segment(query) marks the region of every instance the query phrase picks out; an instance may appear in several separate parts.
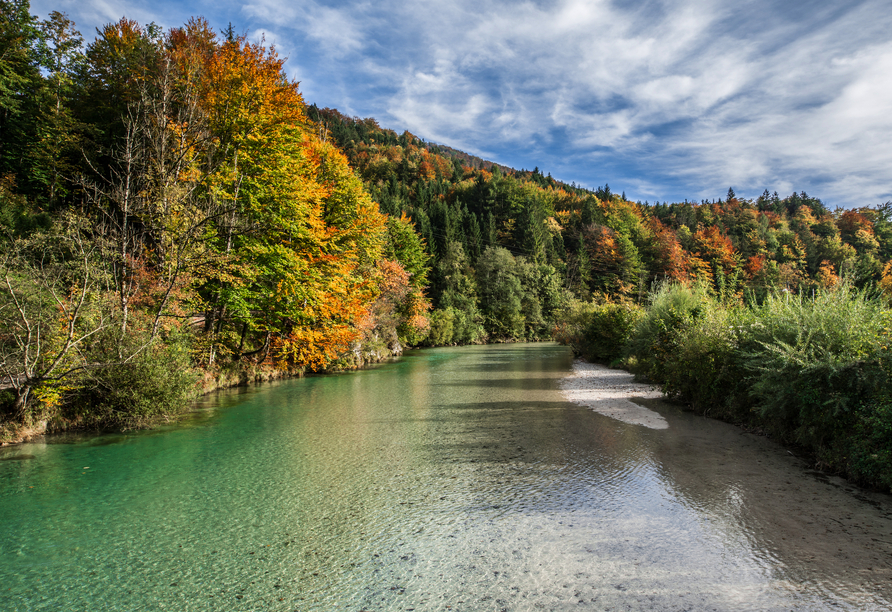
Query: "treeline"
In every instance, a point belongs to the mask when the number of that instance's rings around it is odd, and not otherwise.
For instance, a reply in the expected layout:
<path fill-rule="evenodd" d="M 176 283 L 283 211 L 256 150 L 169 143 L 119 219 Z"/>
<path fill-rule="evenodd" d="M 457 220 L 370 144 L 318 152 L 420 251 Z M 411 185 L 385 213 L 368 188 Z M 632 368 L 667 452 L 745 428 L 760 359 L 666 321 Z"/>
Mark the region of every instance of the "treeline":
<path fill-rule="evenodd" d="M 843 276 L 859 288 L 878 283 L 892 288 L 892 204 L 830 212 L 820 200 L 799 192 L 784 198 L 766 191 L 756 200 L 738 198 L 731 188 L 724 199 L 670 204 L 631 202 L 605 185 L 593 191 L 561 183 L 538 171 L 512 170 L 423 141 L 408 132 L 399 135 L 369 119 L 348 118 L 335 110 L 312 107 L 308 112 L 341 147 L 384 213 L 409 217 L 429 248 L 432 268 L 429 294 L 434 306 L 429 344 L 443 344 L 491 339 L 541 338 L 550 335 L 558 311 L 571 300 L 628 300 L 644 304 L 655 285 L 667 280 L 701 284 L 721 298 L 759 303 L 776 290 L 808 293 L 835 286 Z"/>
<path fill-rule="evenodd" d="M 428 248 L 432 260 L 428 294 L 436 307 L 430 316 L 431 328 L 425 343 L 433 345 L 473 343 L 486 341 L 549 338 L 555 314 L 570 294 L 564 286 L 566 250 L 562 242 L 562 230 L 555 220 L 556 211 L 570 207 L 570 200 L 576 196 L 549 177 L 544 177 L 538 172 L 517 172 L 445 147 L 428 144 L 406 131 L 400 135 L 381 127 L 372 119 L 351 119 L 334 110 L 310 107 L 309 114 L 340 146 L 364 182 L 366 188 L 385 213 L 411 219 Z"/>
<path fill-rule="evenodd" d="M 56 11 L 44 22 L 30 15 L 27 0 L 0 0 L 0 410 L 6 438 L 51 427 L 132 425 L 177 412 L 200 377 L 245 376 L 246 370 L 314 370 L 401 350 L 402 343 L 414 343 L 428 331 L 427 258 L 422 241 L 407 219 L 383 214 L 333 143 L 324 139 L 308 116 L 296 83 L 287 79 L 275 50 L 227 32 L 219 36 L 200 18 L 166 32 L 125 19 L 104 27 L 86 47 L 71 21 Z"/>

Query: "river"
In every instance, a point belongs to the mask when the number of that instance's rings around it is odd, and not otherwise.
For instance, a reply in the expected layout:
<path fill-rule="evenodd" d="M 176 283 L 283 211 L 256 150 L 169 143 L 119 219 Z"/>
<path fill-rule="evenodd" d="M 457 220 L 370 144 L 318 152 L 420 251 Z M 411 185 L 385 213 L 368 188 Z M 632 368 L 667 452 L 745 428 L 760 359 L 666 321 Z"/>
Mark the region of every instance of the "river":
<path fill-rule="evenodd" d="M 39 442 L 0 449 L 0 610 L 334 611 L 460 610 L 888 610 L 892 603 L 892 499 L 810 470 L 802 460 L 770 441 L 651 398 L 638 401 L 666 419 L 663 430 L 627 424 L 566 401 L 558 385 L 573 366 L 569 350 L 551 343 L 424 350 L 369 370 L 271 384 L 215 394 L 181 423 L 156 430 L 102 435 L 49 436 Z"/>

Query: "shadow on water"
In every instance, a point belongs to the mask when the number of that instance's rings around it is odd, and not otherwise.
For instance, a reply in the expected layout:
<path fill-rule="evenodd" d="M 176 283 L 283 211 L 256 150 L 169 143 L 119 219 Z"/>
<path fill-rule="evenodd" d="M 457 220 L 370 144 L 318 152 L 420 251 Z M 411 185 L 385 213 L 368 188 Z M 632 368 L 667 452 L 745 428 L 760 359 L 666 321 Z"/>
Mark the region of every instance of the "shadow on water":
<path fill-rule="evenodd" d="M 477 380 L 454 380 L 447 382 L 437 383 L 437 387 L 460 387 L 485 388 L 500 387 L 514 389 L 524 389 L 541 390 L 543 387 L 543 381 L 550 381 L 551 386 L 545 388 L 552 388 L 556 383 L 557 379 L 550 371 L 541 376 L 529 376 L 534 372 L 530 371 L 521 371 L 528 375 L 521 378 L 489 378 L 484 382 Z M 490 369 L 489 374 L 495 373 Z"/>
<path fill-rule="evenodd" d="M 568 407 L 567 403 L 558 401 L 522 400 L 508 402 L 504 401 L 465 402 L 450 401 L 445 399 L 430 406 L 434 410 L 444 408 L 457 413 L 454 418 L 458 420 L 464 420 L 469 416 L 466 412 L 473 412 L 485 417 L 488 412 L 510 411 L 514 414 L 520 414 L 526 411 L 545 412 L 551 410 L 567 411 Z M 524 390 L 524 385 L 505 385 L 510 389 Z M 479 387 L 481 385 L 459 384 L 450 386 L 464 387 L 463 386 Z"/>
<path fill-rule="evenodd" d="M 28 454 L 11 454 L 7 456 L 0 455 L 0 461 L 24 461 L 34 459 L 36 458 L 36 455 Z"/>

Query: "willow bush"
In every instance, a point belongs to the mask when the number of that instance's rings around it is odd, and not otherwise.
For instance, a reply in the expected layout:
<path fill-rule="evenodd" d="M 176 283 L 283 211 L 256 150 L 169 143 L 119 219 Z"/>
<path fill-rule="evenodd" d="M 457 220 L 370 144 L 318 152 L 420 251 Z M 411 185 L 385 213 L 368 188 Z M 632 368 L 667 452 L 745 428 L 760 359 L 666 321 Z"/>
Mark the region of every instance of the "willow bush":
<path fill-rule="evenodd" d="M 87 369 L 73 386 L 58 417 L 69 426 L 88 428 L 127 428 L 142 427 L 155 422 L 172 418 L 189 407 L 189 400 L 193 399 L 197 377 L 191 364 L 189 337 L 180 333 L 169 334 L 163 341 L 150 342 L 145 333 L 134 333 L 123 339 L 108 337 L 97 343 L 93 356 L 104 365 L 94 369 Z M 148 342 L 143 350 L 134 350 L 139 341 Z M 115 359 L 120 354 L 131 355 L 126 359 Z M 129 345 L 121 348 L 122 341 Z"/>
<path fill-rule="evenodd" d="M 888 389 L 855 408 L 855 424 L 851 434 L 846 437 L 848 443 L 843 459 L 845 463 L 845 472 L 859 482 L 892 491 L 892 394 Z"/>
<path fill-rule="evenodd" d="M 747 420 L 749 396 L 746 373 L 740 347 L 746 340 L 746 335 L 753 313 L 743 307 L 728 307 L 714 301 L 704 301 L 695 313 L 677 320 L 676 327 L 666 333 L 673 340 L 662 352 L 659 374 L 663 379 L 663 389 L 667 396 L 686 402 L 699 413 L 736 421 Z"/>
<path fill-rule="evenodd" d="M 678 349 L 681 339 L 680 334 L 702 316 L 710 302 L 710 295 L 703 285 L 690 286 L 674 283 L 666 283 L 659 286 L 652 294 L 645 313 L 637 322 L 630 334 L 624 350 L 624 355 L 634 361 L 636 374 L 643 374 L 655 382 L 664 383 L 667 379 L 667 369 Z"/>
<path fill-rule="evenodd" d="M 802 445 L 813 451 L 822 462 L 835 468 L 841 468 L 847 460 L 859 412 L 876 405 L 888 386 L 888 368 L 884 365 L 890 313 L 880 301 L 867 292 L 844 285 L 834 289 L 821 292 L 812 297 L 784 294 L 772 295 L 755 310 L 756 322 L 748 328 L 749 338 L 741 352 L 752 379 L 751 390 L 755 408 L 765 425 L 782 438 Z"/>
<path fill-rule="evenodd" d="M 589 303 L 573 300 L 564 310 L 559 318 L 561 322 L 556 328 L 554 334 L 558 341 L 571 346 L 576 354 L 590 361 L 609 364 L 617 364 L 621 357 L 638 322 L 644 315 L 644 308 L 629 302 Z"/>

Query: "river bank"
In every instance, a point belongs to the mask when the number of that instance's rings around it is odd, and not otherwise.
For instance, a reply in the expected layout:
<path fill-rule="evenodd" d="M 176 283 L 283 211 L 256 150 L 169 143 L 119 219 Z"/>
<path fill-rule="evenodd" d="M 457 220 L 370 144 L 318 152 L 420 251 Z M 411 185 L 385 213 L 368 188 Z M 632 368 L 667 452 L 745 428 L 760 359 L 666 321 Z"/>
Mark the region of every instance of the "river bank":
<path fill-rule="evenodd" d="M 663 394 L 658 386 L 634 381 L 634 375 L 623 370 L 615 369 L 577 359 L 573 363 L 572 374 L 561 381 L 561 388 L 567 400 L 590 408 L 598 413 L 629 424 L 641 425 L 653 429 L 668 429 L 667 421 L 657 413 L 635 402 L 635 400 L 662 398 Z"/>
<path fill-rule="evenodd" d="M 86 425 L 74 418 L 67 418 L 58 414 L 53 418 L 42 418 L 40 410 L 36 411 L 37 416 L 24 423 L 0 420 L 0 447 L 25 443 L 44 435 L 83 430 L 100 432 L 110 430 L 143 429 L 169 423 L 189 412 L 192 403 L 210 394 L 237 387 L 245 387 L 313 375 L 304 367 L 283 367 L 279 364 L 244 362 L 211 368 L 194 368 L 194 383 L 184 399 L 184 409 L 176 413 L 159 415 L 146 419 L 135 421 L 125 426 L 102 427 L 91 423 Z M 318 373 L 327 374 L 351 371 L 400 357 L 405 348 L 398 344 L 392 345 L 356 346 Z"/>
<path fill-rule="evenodd" d="M 667 398 L 659 384 L 637 382 L 634 374 L 622 369 L 613 368 L 579 359 L 574 359 L 572 373 L 560 382 L 561 393 L 568 401 L 588 408 L 600 414 L 631 425 L 639 425 L 652 429 L 667 429 L 669 425 L 665 418 L 647 406 L 654 404 L 665 407 Z M 791 455 L 800 458 L 804 466 L 820 478 L 835 478 L 839 486 L 866 492 L 860 483 L 849 483 L 840 472 L 832 471 L 822 471 L 820 461 L 807 449 L 777 441 L 758 428 L 749 427 L 747 423 L 719 417 L 718 420 L 740 429 L 741 433 L 763 437 L 782 448 L 786 448 Z M 714 419 L 704 412 L 699 412 L 700 417 Z"/>
<path fill-rule="evenodd" d="M 259 364 L 252 361 L 247 361 L 208 368 L 193 368 L 195 380 L 184 400 L 184 406 L 189 406 L 194 402 L 213 393 L 239 387 L 246 387 L 318 374 L 334 374 L 348 372 L 376 365 L 402 356 L 407 351 L 414 351 L 436 347 L 404 347 L 398 342 L 388 343 L 377 341 L 363 344 L 357 343 L 319 372 L 308 372 L 306 367 L 287 367 L 267 362 Z M 93 431 L 97 432 L 136 429 L 146 429 L 169 423 L 190 412 L 188 407 L 181 411 L 132 422 L 124 426 L 105 427 L 94 424 L 85 425 L 77 420 L 56 415 L 53 419 L 41 417 L 40 409 L 36 411 L 37 417 L 23 423 L 0 419 L 0 447 L 25 443 L 47 434 L 55 434 L 73 431 Z M 506 339 L 495 339 L 491 344 L 516 344 L 518 340 Z"/>
<path fill-rule="evenodd" d="M 814 465 L 824 471 L 840 474 L 865 487 L 892 492 L 892 312 L 885 297 L 842 283 L 811 294 L 772 293 L 758 301 L 721 298 L 702 285 L 665 284 L 656 289 L 645 305 L 622 303 L 575 304 L 554 336 L 588 361 L 617 365 L 661 385 L 666 396 L 698 413 L 760 431 L 798 452 L 814 458 Z"/>

